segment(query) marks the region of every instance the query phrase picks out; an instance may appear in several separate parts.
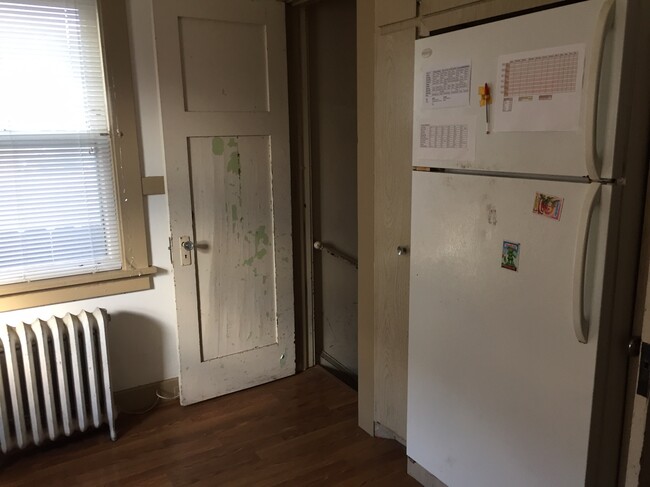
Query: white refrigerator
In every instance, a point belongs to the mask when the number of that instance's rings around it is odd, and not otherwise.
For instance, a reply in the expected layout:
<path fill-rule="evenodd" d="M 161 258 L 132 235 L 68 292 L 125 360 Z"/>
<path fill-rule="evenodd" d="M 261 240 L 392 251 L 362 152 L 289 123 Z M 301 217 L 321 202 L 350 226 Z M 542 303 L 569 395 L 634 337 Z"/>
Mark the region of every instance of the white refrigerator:
<path fill-rule="evenodd" d="M 589 0 L 433 35 L 415 42 L 412 208 L 408 384 L 407 456 L 448 487 L 572 487 L 606 481 L 588 472 L 599 460 L 594 414 L 603 412 L 603 394 L 594 394 L 596 371 L 608 349 L 599 339 L 606 327 L 616 326 L 606 279 L 614 279 L 606 260 L 611 257 L 617 214 L 610 210 L 620 198 L 629 168 L 622 160 L 623 136 L 616 128 L 625 114 L 621 93 L 627 14 L 634 1 Z"/>

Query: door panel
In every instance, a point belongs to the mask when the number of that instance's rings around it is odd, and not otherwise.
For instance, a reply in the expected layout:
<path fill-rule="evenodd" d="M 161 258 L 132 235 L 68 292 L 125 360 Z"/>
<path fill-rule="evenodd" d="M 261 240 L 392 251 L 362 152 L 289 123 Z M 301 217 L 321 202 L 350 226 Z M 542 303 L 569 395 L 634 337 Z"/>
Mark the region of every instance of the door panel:
<path fill-rule="evenodd" d="M 197 250 L 196 259 L 203 360 L 209 360 L 276 343 L 277 333 L 275 322 L 275 272 L 273 243 L 269 236 L 273 228 L 269 137 L 243 137 L 191 137 L 189 142 L 195 239 Z"/>
<path fill-rule="evenodd" d="M 179 21 L 182 55 L 185 104 L 187 112 L 202 111 L 268 111 L 268 93 L 266 36 L 265 25 L 239 22 L 181 17 Z"/>
<path fill-rule="evenodd" d="M 611 188 L 602 187 L 590 229 L 584 313 L 590 321 L 588 344 L 579 343 L 574 331 L 574 263 L 579 227 L 586 225 L 581 216 L 591 185 L 574 183 L 415 172 L 413 178 L 413 204 L 410 300 L 408 411 L 407 422 L 408 455 L 448 485 L 453 486 L 566 486 L 585 485 L 600 310 L 604 255 Z M 565 198 L 559 221 L 532 212 L 537 192 Z M 516 271 L 502 267 L 503 241 L 521 244 Z"/>
<path fill-rule="evenodd" d="M 283 377 L 295 373 L 290 189 L 284 5 L 271 0 L 156 0 L 153 4 L 168 189 L 178 321 L 181 403 L 188 404 Z M 196 241 L 196 248 L 182 260 L 181 237 Z"/>

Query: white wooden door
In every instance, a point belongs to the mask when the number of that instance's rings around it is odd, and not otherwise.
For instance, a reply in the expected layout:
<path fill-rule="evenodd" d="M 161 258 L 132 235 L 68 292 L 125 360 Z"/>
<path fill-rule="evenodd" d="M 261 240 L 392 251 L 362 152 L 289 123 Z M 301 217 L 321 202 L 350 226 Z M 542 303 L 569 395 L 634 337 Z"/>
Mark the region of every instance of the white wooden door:
<path fill-rule="evenodd" d="M 177 302 L 181 404 L 189 404 L 291 375 L 295 370 L 289 153 L 284 4 L 273 0 L 155 0 L 153 6 L 171 227 L 171 236 Z"/>

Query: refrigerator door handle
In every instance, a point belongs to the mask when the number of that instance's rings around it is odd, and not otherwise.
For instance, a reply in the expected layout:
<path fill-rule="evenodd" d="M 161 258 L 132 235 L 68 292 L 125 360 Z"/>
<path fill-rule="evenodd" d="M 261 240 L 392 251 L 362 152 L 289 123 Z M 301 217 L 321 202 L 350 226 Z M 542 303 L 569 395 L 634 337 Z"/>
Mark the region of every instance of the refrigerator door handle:
<path fill-rule="evenodd" d="M 605 40 L 607 30 L 613 17 L 612 15 L 615 5 L 615 0 L 606 0 L 603 4 L 599 13 L 590 52 L 590 60 L 589 64 L 591 71 L 587 77 L 586 97 L 591 103 L 587 105 L 585 129 L 585 143 L 586 167 L 589 178 L 594 181 L 598 181 L 600 177 L 598 166 L 597 135 L 597 126 L 598 124 L 597 115 L 599 103 L 599 96 Z"/>
<path fill-rule="evenodd" d="M 597 183 L 591 183 L 587 192 L 586 198 L 581 211 L 576 242 L 574 266 L 573 293 L 573 318 L 575 335 L 579 342 L 583 343 L 587 343 L 589 334 L 590 323 L 584 314 L 585 270 L 586 264 L 589 233 L 593 211 L 601 189 L 601 185 Z"/>

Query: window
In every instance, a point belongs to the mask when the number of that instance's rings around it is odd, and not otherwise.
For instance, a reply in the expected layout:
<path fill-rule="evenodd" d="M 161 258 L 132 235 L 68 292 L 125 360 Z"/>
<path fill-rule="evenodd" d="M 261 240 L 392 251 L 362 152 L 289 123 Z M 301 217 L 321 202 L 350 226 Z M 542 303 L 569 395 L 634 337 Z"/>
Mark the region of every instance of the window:
<path fill-rule="evenodd" d="M 100 29 L 100 13 L 125 29 L 124 3 L 112 1 L 99 10 L 97 0 L 0 0 L 0 311 L 150 287 L 149 278 L 141 279 L 153 271 L 148 265 L 140 184 L 139 161 L 136 139 L 127 42 L 111 42 L 105 31 L 103 39 L 108 62 L 112 51 L 120 54 L 115 67 L 104 62 Z M 106 91 L 106 73 L 112 76 L 113 94 Z M 121 114 L 121 119 L 109 116 L 110 95 L 113 110 Z M 141 204 L 129 204 L 129 194 L 134 194 Z M 140 283 L 123 284 L 132 277 L 140 278 Z M 130 135 L 123 131 L 122 124 L 130 128 Z"/>

